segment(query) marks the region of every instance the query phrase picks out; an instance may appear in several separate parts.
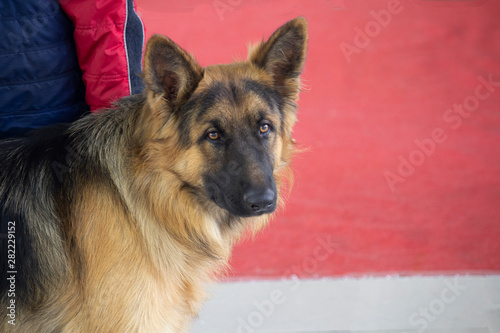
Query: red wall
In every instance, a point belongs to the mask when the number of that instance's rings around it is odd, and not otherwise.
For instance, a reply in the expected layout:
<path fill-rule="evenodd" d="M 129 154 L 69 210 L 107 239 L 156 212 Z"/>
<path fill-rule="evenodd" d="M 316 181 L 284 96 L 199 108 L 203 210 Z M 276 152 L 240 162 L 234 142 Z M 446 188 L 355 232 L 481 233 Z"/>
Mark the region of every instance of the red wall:
<path fill-rule="evenodd" d="M 286 209 L 259 237 L 236 248 L 233 261 L 233 278 L 267 278 L 295 275 L 302 277 L 377 274 L 413 274 L 451 272 L 500 272 L 500 19 L 500 3 L 494 0 L 454 1 L 331 0 L 327 1 L 242 0 L 188 1 L 136 0 L 149 34 L 158 33 L 167 35 L 196 56 L 202 65 L 231 61 L 235 58 L 246 58 L 246 43 L 265 38 L 286 21 L 297 16 L 305 16 L 310 23 L 310 39 L 307 64 L 303 76 L 305 92 L 301 95 L 299 121 L 294 131 L 297 142 L 310 149 L 295 160 L 296 183 Z"/>

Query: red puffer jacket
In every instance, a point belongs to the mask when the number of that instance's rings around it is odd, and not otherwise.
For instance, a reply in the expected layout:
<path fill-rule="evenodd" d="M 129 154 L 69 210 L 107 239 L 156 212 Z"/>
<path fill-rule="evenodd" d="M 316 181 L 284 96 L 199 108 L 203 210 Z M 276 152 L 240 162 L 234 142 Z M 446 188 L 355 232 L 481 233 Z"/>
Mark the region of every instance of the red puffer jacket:
<path fill-rule="evenodd" d="M 136 12 L 133 0 L 59 0 L 64 11 L 75 25 L 74 35 L 78 59 L 86 89 L 85 99 L 93 112 L 105 107 L 109 107 L 110 103 L 124 96 L 139 93 L 143 90 L 142 79 L 138 76 L 141 72 L 142 54 L 144 42 L 144 28 L 141 20 Z"/>

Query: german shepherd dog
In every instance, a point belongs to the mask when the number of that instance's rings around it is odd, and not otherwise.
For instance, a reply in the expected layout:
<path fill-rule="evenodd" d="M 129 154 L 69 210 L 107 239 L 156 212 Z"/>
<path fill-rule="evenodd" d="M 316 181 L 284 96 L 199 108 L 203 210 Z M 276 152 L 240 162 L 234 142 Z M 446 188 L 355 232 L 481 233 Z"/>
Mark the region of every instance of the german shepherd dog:
<path fill-rule="evenodd" d="M 265 225 L 282 202 L 284 188 L 289 188 L 290 162 L 294 149 L 291 127 L 295 124 L 301 73 L 305 59 L 308 35 L 306 19 L 297 18 L 280 27 L 269 39 L 250 48 L 247 60 L 202 68 L 192 57 L 167 37 L 155 35 L 148 42 L 144 57 L 143 76 L 146 86 L 144 94 L 122 98 L 113 108 L 98 114 L 86 116 L 71 124 L 42 129 L 25 138 L 7 140 L 0 143 L 0 211 L 2 216 L 0 326 L 2 332 L 184 332 L 197 313 L 204 297 L 203 284 L 225 269 L 233 246 L 242 235 L 257 231 Z"/>

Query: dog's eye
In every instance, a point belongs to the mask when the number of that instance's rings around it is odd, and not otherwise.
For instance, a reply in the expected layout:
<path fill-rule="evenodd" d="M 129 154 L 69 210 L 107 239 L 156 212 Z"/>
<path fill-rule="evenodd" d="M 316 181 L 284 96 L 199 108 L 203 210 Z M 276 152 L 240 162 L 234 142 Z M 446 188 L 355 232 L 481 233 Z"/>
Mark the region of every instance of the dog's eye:
<path fill-rule="evenodd" d="M 271 129 L 269 124 L 265 123 L 260 125 L 260 133 L 263 134 L 267 134 L 270 130 Z"/>
<path fill-rule="evenodd" d="M 213 141 L 215 141 L 219 139 L 220 138 L 220 134 L 218 132 L 214 131 L 207 133 L 208 140 L 209 139 Z"/>

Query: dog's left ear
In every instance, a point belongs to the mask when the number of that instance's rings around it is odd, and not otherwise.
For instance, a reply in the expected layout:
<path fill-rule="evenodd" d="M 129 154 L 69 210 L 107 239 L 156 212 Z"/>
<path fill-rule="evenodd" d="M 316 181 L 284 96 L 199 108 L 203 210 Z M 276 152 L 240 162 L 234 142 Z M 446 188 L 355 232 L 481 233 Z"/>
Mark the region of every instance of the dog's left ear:
<path fill-rule="evenodd" d="M 154 96 L 162 95 L 169 102 L 172 108 L 178 107 L 184 103 L 195 89 L 202 78 L 203 70 L 191 55 L 190 55 L 167 37 L 160 35 L 155 35 L 150 38 L 147 44 L 144 57 L 144 70 L 143 75 L 146 85 L 146 91 Z"/>
<path fill-rule="evenodd" d="M 302 16 L 288 22 L 277 30 L 266 42 L 263 42 L 250 50 L 248 60 L 266 71 L 272 77 L 275 87 L 290 98 L 295 99 L 300 87 L 299 84 L 299 78 L 305 61 L 307 48 L 308 34 L 308 27 L 307 22 Z"/>

